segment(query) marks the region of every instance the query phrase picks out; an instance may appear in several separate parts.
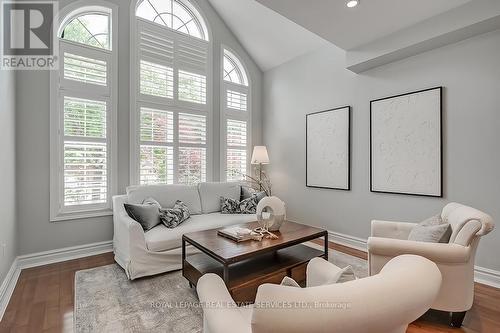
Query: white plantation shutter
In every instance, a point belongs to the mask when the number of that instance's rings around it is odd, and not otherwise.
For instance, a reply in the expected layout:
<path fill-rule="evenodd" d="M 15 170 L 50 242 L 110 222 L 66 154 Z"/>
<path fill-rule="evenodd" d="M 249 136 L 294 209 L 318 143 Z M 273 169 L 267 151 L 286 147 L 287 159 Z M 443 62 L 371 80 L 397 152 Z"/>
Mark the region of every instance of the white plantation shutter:
<path fill-rule="evenodd" d="M 227 90 L 226 93 L 226 107 L 230 109 L 245 111 L 247 111 L 247 94 L 244 92 L 239 92 L 231 90 Z"/>
<path fill-rule="evenodd" d="M 173 154 L 174 132 L 174 117 L 173 112 L 143 107 L 140 110 L 140 184 L 147 184 L 164 183 L 173 184 Z"/>
<path fill-rule="evenodd" d="M 104 86 L 107 86 L 107 65 L 106 61 L 98 60 L 74 54 L 68 52 L 64 52 L 64 78 L 80 82 Z"/>
<path fill-rule="evenodd" d="M 65 141 L 64 146 L 64 205 L 69 206 L 87 204 L 93 204 L 106 203 L 108 187 L 107 184 L 107 147 L 106 143 L 76 141 Z"/>
<path fill-rule="evenodd" d="M 248 86 L 248 80 L 246 72 L 240 60 L 236 57 L 234 53 L 224 49 L 224 54 L 222 80 L 222 94 L 223 98 L 222 105 L 223 127 L 224 133 L 222 145 L 224 152 L 224 158 L 223 162 L 224 170 L 222 177 L 229 181 L 236 181 L 244 179 L 244 175 L 249 173 L 249 155 L 251 147 L 250 132 L 251 113 L 249 99 L 250 90 Z"/>
<path fill-rule="evenodd" d="M 137 178 L 133 181 L 143 184 L 168 183 L 184 183 L 193 184 L 207 179 L 207 168 L 209 156 L 208 127 L 210 116 L 210 109 L 208 91 L 208 58 L 210 45 L 207 41 L 175 31 L 137 16 L 137 32 L 136 36 L 138 43 L 136 58 L 138 81 L 134 108 L 136 123 L 136 170 Z"/>
<path fill-rule="evenodd" d="M 227 140 L 226 144 L 227 148 L 227 154 L 226 158 L 227 162 L 227 181 L 234 181 L 242 179 L 242 174 L 246 174 L 247 168 L 247 125 L 246 121 L 241 121 L 228 119 L 226 125 L 227 132 L 226 136 Z"/>
<path fill-rule="evenodd" d="M 191 73 L 181 70 L 179 70 L 179 90 L 178 92 L 179 100 L 189 102 L 202 104 L 206 104 L 206 76 L 202 75 Z"/>
<path fill-rule="evenodd" d="M 117 30 L 110 28 L 112 15 L 116 9 L 102 7 L 102 13 L 94 6 L 91 14 L 84 12 L 70 20 L 67 26 L 63 27 L 59 42 L 60 53 L 62 57 L 61 65 L 58 71 L 51 73 L 51 148 L 51 220 L 60 220 L 109 214 L 111 206 L 111 196 L 114 191 L 114 135 L 113 129 L 116 107 L 115 103 L 116 95 L 114 86 L 116 78 L 116 42 L 109 43 L 112 39 L 108 32 Z M 92 36 L 80 40 L 75 29 L 81 17 L 86 18 L 81 20 L 82 28 Z M 97 31 L 102 28 L 108 35 L 93 35 L 90 31 Z M 107 47 L 98 47 L 99 41 L 105 43 Z"/>
<path fill-rule="evenodd" d="M 194 184 L 206 181 L 206 153 L 207 149 L 206 144 L 207 143 L 206 136 L 206 116 L 184 113 L 179 113 L 179 163 L 178 167 L 179 177 L 179 183 Z"/>
<path fill-rule="evenodd" d="M 179 113 L 179 142 L 182 144 L 186 144 L 206 145 L 206 116 L 200 115 L 191 114 L 183 113 Z"/>
<path fill-rule="evenodd" d="M 140 93 L 142 94 L 173 99 L 174 95 L 174 83 L 173 68 L 150 62 L 141 59 L 140 64 Z"/>

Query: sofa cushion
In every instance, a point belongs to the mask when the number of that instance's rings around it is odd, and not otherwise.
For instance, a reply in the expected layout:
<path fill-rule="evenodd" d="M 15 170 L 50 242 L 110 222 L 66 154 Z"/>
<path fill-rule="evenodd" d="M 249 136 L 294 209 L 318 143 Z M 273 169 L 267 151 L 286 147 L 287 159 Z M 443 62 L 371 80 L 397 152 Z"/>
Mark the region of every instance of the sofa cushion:
<path fill-rule="evenodd" d="M 255 216 L 246 214 L 236 215 L 225 215 L 218 213 L 213 213 L 211 214 L 195 215 L 174 229 L 170 229 L 161 224 L 144 233 L 147 247 L 151 251 L 158 252 L 165 251 L 181 247 L 182 243 L 181 241 L 182 235 L 186 233 L 222 227 L 254 221 L 256 220 Z"/>
<path fill-rule="evenodd" d="M 127 187 L 128 202 L 134 204 L 142 203 L 146 198 L 151 197 L 157 200 L 160 204 L 162 208 L 172 208 L 175 204 L 177 200 L 180 200 L 186 204 L 189 210 L 192 215 L 201 214 L 201 205 L 199 193 L 196 185 L 145 185 L 141 186 L 131 186 Z"/>
<path fill-rule="evenodd" d="M 221 212 L 221 206 L 220 197 L 229 198 L 238 201 L 240 200 L 241 186 L 239 183 L 223 182 L 208 182 L 204 183 L 200 183 L 198 186 L 201 202 L 202 211 L 204 214 L 217 212 Z"/>

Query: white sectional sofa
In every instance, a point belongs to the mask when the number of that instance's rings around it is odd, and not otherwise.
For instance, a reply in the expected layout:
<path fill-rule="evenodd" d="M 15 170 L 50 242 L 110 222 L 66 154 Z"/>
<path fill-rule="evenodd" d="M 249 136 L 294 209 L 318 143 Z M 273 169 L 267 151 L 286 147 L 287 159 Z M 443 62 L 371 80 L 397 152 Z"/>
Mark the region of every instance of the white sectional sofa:
<path fill-rule="evenodd" d="M 196 231 L 255 221 L 255 214 L 220 214 L 220 195 L 240 201 L 241 185 L 237 183 L 202 183 L 198 185 L 161 185 L 131 186 L 127 188 L 127 194 L 113 197 L 114 238 L 113 239 L 115 259 L 118 264 L 124 268 L 129 279 L 133 279 L 169 271 L 181 269 L 181 239 L 183 234 Z M 189 208 L 192 217 L 175 228 L 170 229 L 161 224 L 146 232 L 138 222 L 129 217 L 124 207 L 123 203 L 140 204 L 148 197 L 152 197 L 159 202 L 162 207 L 167 208 L 173 207 L 176 200 L 182 200 Z M 187 255 L 197 252 L 193 247 L 187 247 Z"/>

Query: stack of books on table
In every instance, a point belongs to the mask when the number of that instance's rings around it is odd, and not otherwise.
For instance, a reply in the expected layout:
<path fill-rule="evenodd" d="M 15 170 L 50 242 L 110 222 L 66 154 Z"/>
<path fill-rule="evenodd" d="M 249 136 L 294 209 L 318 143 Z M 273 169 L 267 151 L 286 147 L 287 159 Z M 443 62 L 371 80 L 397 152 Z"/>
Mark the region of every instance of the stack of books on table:
<path fill-rule="evenodd" d="M 247 241 L 252 239 L 252 230 L 248 229 L 249 228 L 235 227 L 230 227 L 218 230 L 218 235 L 228 238 L 236 242 L 238 242 Z"/>

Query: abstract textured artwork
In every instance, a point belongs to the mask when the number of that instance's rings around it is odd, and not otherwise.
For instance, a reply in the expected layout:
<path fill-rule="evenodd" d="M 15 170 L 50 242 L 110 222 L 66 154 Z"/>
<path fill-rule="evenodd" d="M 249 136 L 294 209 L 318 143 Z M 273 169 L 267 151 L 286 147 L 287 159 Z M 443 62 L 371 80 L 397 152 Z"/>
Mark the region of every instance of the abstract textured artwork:
<path fill-rule="evenodd" d="M 329 110 L 306 115 L 306 186 L 311 187 L 325 188 L 346 190 L 350 190 L 350 106 Z"/>
<path fill-rule="evenodd" d="M 371 192 L 380 192 L 441 197 L 442 193 L 442 98 L 442 87 L 425 90 L 371 101 L 370 112 L 370 119 L 371 145 L 370 149 L 371 159 Z"/>

